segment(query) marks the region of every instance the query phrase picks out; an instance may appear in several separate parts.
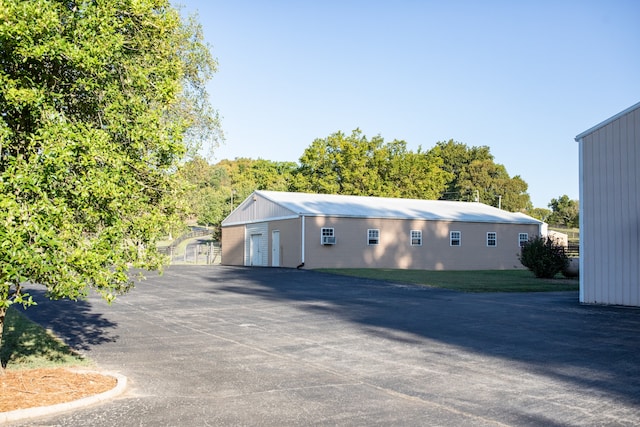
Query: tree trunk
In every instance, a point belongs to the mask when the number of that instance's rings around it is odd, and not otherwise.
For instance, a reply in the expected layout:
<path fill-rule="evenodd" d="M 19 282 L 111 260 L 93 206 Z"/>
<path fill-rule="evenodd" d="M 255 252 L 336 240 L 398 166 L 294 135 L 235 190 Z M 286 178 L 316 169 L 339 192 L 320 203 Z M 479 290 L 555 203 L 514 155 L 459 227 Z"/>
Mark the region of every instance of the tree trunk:
<path fill-rule="evenodd" d="M 0 309 L 0 351 L 2 348 L 3 341 L 4 327 L 5 318 L 6 314 L 8 308 L 4 307 Z M 6 366 L 4 362 L 0 360 L 0 376 L 4 376 L 5 374 L 5 368 Z"/>

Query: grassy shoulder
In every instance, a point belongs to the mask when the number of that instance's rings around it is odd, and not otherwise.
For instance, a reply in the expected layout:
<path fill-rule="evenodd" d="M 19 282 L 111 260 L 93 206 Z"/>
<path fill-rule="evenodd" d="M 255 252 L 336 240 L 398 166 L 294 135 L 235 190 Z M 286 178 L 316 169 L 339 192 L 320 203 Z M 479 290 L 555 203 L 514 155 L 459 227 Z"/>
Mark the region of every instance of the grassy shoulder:
<path fill-rule="evenodd" d="M 579 281 L 575 279 L 567 279 L 561 276 L 553 279 L 537 279 L 529 270 L 497 270 L 451 271 L 411 270 L 393 269 L 335 269 L 317 269 L 320 271 L 328 273 L 414 284 L 448 289 L 465 292 L 538 292 L 561 291 L 579 291 Z"/>
<path fill-rule="evenodd" d="M 3 367 L 10 370 L 44 368 L 66 366 L 91 366 L 92 362 L 76 353 L 60 340 L 36 323 L 30 320 L 20 313 L 18 309 L 10 308 L 7 312 L 4 329 L 4 335 L 0 352 L 0 361 Z"/>

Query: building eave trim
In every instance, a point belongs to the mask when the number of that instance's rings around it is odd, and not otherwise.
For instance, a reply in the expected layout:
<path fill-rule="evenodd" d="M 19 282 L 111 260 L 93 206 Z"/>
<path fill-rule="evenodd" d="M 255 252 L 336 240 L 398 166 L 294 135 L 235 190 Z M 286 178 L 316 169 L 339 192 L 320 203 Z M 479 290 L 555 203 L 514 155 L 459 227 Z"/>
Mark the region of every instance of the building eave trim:
<path fill-rule="evenodd" d="M 244 221 L 228 222 L 222 222 L 221 227 L 225 227 L 241 225 L 259 223 L 273 221 L 281 220 L 296 219 L 300 217 L 300 215 L 286 215 L 288 216 L 275 217 L 263 218 L 251 220 Z"/>
<path fill-rule="evenodd" d="M 513 220 L 512 221 L 501 219 L 478 219 L 468 220 L 452 218 L 428 218 L 416 216 L 415 217 L 401 216 L 373 216 L 351 215 L 341 215 L 306 213 L 301 213 L 296 215 L 256 219 L 247 221 L 239 221 L 231 223 L 222 223 L 221 227 L 225 227 L 273 221 L 292 219 L 296 219 L 302 217 L 346 218 L 357 219 L 372 219 L 397 220 L 436 221 L 454 223 L 480 223 L 503 224 L 536 225 L 541 225 L 545 223 L 538 220 L 525 220 L 521 221 Z"/>
<path fill-rule="evenodd" d="M 640 101 L 634 105 L 609 118 L 604 121 L 581 133 L 575 137 L 575 141 L 579 142 L 586 136 L 597 131 L 598 130 L 619 119 L 621 117 L 639 108 L 640 108 Z"/>

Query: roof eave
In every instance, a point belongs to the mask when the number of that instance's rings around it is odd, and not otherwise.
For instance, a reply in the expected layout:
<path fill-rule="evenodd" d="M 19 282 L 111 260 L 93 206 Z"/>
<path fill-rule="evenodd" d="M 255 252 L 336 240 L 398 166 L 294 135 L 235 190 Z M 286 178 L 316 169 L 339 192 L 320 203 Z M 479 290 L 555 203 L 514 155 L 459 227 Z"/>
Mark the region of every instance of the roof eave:
<path fill-rule="evenodd" d="M 640 102 L 639 102 L 611 117 L 602 122 L 583 132 L 576 136 L 575 139 L 576 142 L 580 142 L 584 137 L 600 129 L 616 120 L 640 107 Z"/>
<path fill-rule="evenodd" d="M 429 221 L 455 222 L 476 223 L 514 224 L 529 225 L 540 225 L 545 223 L 536 219 L 528 220 L 523 219 L 522 221 L 516 220 L 511 220 L 503 218 L 488 218 L 484 219 L 480 218 L 466 219 L 443 217 L 411 216 L 395 216 L 373 215 L 346 214 L 334 213 L 326 214 L 314 212 L 300 212 L 299 216 L 312 217 L 339 218 L 360 219 L 369 219 L 406 220 Z"/>

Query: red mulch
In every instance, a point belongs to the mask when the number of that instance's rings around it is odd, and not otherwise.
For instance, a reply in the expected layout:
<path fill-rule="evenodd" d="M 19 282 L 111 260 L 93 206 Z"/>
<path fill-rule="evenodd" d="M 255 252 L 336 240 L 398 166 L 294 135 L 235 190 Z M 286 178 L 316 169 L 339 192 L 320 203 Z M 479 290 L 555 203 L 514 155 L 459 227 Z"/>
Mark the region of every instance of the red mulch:
<path fill-rule="evenodd" d="M 44 368 L 28 370 L 4 370 L 4 374 L 0 371 L 0 412 L 5 412 L 20 409 L 64 403 L 101 393 L 110 390 L 116 386 L 117 381 L 114 377 L 93 372 L 73 371 L 63 368 Z"/>

